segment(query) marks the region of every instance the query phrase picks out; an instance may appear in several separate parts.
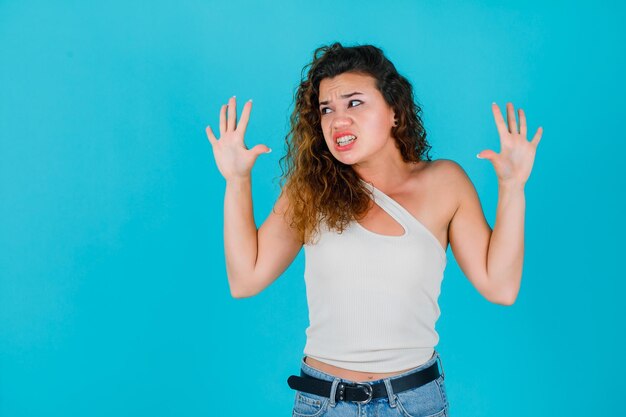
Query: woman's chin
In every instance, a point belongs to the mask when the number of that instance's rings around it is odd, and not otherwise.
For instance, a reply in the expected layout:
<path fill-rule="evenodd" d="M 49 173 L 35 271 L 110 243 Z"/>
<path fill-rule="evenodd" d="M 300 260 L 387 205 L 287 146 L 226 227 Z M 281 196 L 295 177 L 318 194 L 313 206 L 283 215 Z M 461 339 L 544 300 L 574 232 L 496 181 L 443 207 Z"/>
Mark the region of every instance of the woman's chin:
<path fill-rule="evenodd" d="M 339 155 L 334 155 L 334 156 L 337 161 L 346 165 L 352 165 L 359 161 L 357 159 L 355 156 L 343 154 L 340 153 Z"/>

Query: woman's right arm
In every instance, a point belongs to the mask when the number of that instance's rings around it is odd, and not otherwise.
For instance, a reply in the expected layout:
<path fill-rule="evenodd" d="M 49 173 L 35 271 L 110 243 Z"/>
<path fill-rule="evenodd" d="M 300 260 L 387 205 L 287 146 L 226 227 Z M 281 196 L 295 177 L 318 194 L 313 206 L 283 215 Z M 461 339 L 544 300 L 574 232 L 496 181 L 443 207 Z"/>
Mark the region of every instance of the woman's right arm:
<path fill-rule="evenodd" d="M 211 128 L 207 127 L 207 136 L 211 143 L 218 168 L 226 180 L 226 188 L 224 204 L 224 241 L 227 275 L 232 296 L 236 298 L 250 297 L 257 294 L 269 285 L 290 265 L 302 246 L 295 232 L 288 224 L 285 215 L 288 203 L 282 193 L 274 208 L 258 231 L 253 218 L 250 171 L 259 154 L 269 152 L 269 148 L 264 145 L 257 145 L 249 150 L 245 146 L 243 140 L 252 104 L 250 100 L 245 104 L 239 124 L 235 127 L 236 113 L 236 99 L 231 98 L 228 105 L 222 106 L 220 114 L 220 139 L 215 138 Z M 228 119 L 226 115 L 226 107 L 228 107 Z"/>

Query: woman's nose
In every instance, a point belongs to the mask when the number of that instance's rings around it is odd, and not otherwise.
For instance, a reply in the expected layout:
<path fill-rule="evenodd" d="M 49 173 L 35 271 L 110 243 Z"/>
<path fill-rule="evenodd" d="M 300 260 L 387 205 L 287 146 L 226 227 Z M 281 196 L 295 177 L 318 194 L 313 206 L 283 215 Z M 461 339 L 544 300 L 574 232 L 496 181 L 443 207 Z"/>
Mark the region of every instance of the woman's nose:
<path fill-rule="evenodd" d="M 334 128 L 339 128 L 347 126 L 351 124 L 351 120 L 349 117 L 341 115 L 337 115 L 333 120 L 333 124 L 332 122 Z"/>

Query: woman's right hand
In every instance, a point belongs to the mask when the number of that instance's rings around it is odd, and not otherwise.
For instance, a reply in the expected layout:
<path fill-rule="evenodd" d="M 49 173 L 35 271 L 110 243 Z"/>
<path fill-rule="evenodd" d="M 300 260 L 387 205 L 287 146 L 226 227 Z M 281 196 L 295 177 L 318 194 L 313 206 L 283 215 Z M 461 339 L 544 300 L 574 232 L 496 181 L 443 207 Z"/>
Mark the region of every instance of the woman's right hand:
<path fill-rule="evenodd" d="M 257 145 L 250 149 L 245 146 L 244 141 L 245 130 L 247 126 L 252 105 L 252 99 L 245 103 L 240 120 L 238 125 L 236 125 L 236 100 L 234 96 L 229 99 L 228 104 L 221 107 L 220 114 L 220 136 L 219 140 L 215 137 L 209 125 L 206 129 L 208 139 L 211 144 L 218 169 L 222 175 L 227 181 L 245 178 L 249 177 L 253 165 L 260 154 L 271 152 L 271 149 L 265 145 Z"/>

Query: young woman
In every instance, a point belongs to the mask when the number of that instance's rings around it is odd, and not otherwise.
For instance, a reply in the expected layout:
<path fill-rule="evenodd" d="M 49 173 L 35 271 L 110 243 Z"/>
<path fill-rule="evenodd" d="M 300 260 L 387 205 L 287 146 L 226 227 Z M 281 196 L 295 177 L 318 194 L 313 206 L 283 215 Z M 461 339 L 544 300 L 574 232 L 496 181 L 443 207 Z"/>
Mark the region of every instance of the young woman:
<path fill-rule="evenodd" d="M 541 127 L 528 142 L 525 115 L 519 108 L 519 130 L 512 103 L 506 104 L 508 128 L 496 103 L 491 106 L 501 142 L 501 153 L 485 150 L 476 155 L 492 162 L 498 178 L 498 204 L 494 230 L 486 222 L 475 188 L 463 169 L 452 160 L 431 160 L 419 108 L 414 102 L 412 86 L 378 48 L 370 45 L 347 47 L 337 43 L 317 49 L 297 91 L 287 143 L 281 193 L 272 212 L 258 230 L 253 220 L 250 171 L 258 155 L 272 150 L 261 144 L 248 150 L 243 141 L 253 102 L 247 101 L 237 124 L 235 97 L 220 109 L 219 140 L 208 126 L 207 133 L 219 171 L 226 178 L 224 238 L 228 279 L 233 297 L 248 297 L 259 293 L 284 272 L 304 245 L 306 261 L 305 274 L 310 324 L 299 376 L 291 376 L 287 383 L 296 390 L 293 416 L 444 416 L 448 414 L 444 377 L 437 350 L 438 335 L 434 328 L 440 312 L 437 302 L 449 243 L 461 270 L 489 302 L 512 305 L 519 291 L 523 261 L 525 190 L 542 132 Z"/>

